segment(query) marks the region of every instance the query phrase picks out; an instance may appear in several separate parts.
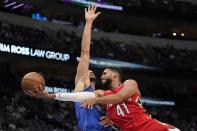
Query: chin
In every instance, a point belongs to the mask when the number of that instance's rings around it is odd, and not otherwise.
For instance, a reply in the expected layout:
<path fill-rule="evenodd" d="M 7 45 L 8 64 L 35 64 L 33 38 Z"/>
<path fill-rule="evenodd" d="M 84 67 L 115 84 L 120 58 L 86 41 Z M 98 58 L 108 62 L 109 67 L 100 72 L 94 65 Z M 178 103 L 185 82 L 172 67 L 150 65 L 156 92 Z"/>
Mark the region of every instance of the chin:
<path fill-rule="evenodd" d="M 110 88 L 111 84 L 111 79 L 104 79 L 106 80 L 102 80 L 102 88 L 105 89 L 110 89 L 111 87 Z"/>

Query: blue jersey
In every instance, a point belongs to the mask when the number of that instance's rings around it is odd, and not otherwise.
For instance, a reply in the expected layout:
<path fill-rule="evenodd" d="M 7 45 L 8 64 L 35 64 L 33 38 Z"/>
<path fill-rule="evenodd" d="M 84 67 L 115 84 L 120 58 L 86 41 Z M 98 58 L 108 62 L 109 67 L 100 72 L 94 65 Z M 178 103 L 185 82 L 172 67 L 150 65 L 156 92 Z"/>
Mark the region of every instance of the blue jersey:
<path fill-rule="evenodd" d="M 78 121 L 78 130 L 81 131 L 111 131 L 111 127 L 107 127 L 107 128 L 100 125 L 100 117 L 106 114 L 97 106 L 94 106 L 93 109 L 90 109 L 82 107 L 79 102 L 76 102 L 75 105 L 76 114 Z M 92 92 L 95 90 L 90 86 L 83 91 Z"/>

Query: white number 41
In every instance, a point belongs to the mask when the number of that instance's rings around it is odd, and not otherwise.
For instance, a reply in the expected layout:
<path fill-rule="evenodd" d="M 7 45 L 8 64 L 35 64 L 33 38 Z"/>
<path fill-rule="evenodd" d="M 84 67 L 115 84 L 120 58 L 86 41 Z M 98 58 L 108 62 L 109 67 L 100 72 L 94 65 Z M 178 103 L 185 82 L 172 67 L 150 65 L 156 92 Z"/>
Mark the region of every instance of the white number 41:
<path fill-rule="evenodd" d="M 118 116 L 124 116 L 126 114 L 123 112 L 126 111 L 127 114 L 131 113 L 129 111 L 125 103 L 120 104 L 122 105 L 122 108 L 121 107 L 119 104 L 117 105 L 117 114 L 118 114 Z M 123 110 L 125 110 L 123 111 Z M 122 109 L 123 108 L 123 109 Z"/>

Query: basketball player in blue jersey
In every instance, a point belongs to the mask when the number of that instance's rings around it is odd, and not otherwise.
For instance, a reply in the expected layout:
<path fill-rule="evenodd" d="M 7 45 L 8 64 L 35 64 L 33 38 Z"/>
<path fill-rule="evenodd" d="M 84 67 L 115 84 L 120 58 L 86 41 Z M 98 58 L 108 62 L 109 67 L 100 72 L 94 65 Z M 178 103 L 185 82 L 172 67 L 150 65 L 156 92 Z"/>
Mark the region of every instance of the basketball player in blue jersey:
<path fill-rule="evenodd" d="M 94 6 L 89 6 L 88 9 L 85 9 L 85 16 L 86 22 L 84 31 L 82 39 L 81 52 L 80 60 L 79 64 L 77 68 L 77 73 L 75 79 L 75 88 L 74 92 L 79 92 L 84 91 L 91 92 L 95 91 L 95 84 L 96 78 L 93 72 L 94 71 L 87 70 L 89 69 L 90 51 L 91 35 L 92 25 L 94 21 L 98 16 L 100 13 L 101 12 L 96 13 L 96 7 Z M 109 130 L 107 129 L 106 129 L 99 124 L 100 120 L 100 117 L 105 114 L 102 114 L 102 110 L 98 107 L 93 107 L 93 109 L 88 109 L 81 106 L 79 102 L 77 102 L 75 103 L 76 115 L 78 120 L 78 124 L 79 130 L 84 131 L 98 131 Z"/>
<path fill-rule="evenodd" d="M 95 98 L 94 94 L 91 93 L 95 91 L 95 84 L 96 78 L 93 72 L 94 71 L 89 70 L 90 51 L 91 35 L 92 25 L 95 19 L 99 16 L 100 12 L 96 13 L 96 7 L 94 6 L 89 6 L 85 11 L 85 16 L 86 22 L 82 39 L 80 60 L 77 69 L 77 73 L 75 79 L 75 86 L 74 93 L 67 93 L 49 94 L 48 92 L 44 92 L 38 88 L 37 94 L 30 91 L 25 93 L 34 97 L 54 99 L 64 101 L 74 101 L 75 103 L 76 114 L 78 121 L 78 130 L 81 131 L 111 131 L 111 127 L 107 127 L 101 126 L 103 125 L 107 126 L 111 123 L 110 119 L 104 116 L 105 115 L 101 108 L 97 106 L 93 106 L 93 108 L 91 109 L 85 108 L 81 106 L 79 102 L 87 99 L 86 96 L 88 96 L 89 99 L 91 94 L 93 99 L 94 98 Z M 101 123 L 103 124 L 101 125 L 100 122 L 100 118 L 102 119 Z M 85 92 L 87 95 L 84 94 Z"/>

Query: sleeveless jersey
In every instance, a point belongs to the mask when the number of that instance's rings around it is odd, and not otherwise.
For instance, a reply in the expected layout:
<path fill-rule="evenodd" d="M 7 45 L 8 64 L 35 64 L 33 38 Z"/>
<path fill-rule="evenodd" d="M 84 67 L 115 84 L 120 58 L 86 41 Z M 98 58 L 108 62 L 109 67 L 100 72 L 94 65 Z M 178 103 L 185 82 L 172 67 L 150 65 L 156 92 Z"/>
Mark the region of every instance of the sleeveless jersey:
<path fill-rule="evenodd" d="M 113 124 L 117 126 L 122 131 L 168 131 L 168 130 L 165 125 L 156 120 L 151 118 L 148 114 L 146 114 L 144 109 L 142 108 L 140 100 L 140 93 L 136 93 L 130 97 L 122 102 L 118 104 L 107 104 L 106 108 L 108 115 L 111 119 L 113 122 Z M 123 87 L 123 84 L 113 89 L 105 91 L 105 95 L 115 94 L 119 92 Z"/>
<path fill-rule="evenodd" d="M 76 114 L 78 121 L 78 130 L 81 131 L 111 131 L 111 127 L 103 128 L 105 127 L 101 126 L 99 122 L 100 122 L 100 117 L 104 115 L 105 115 L 105 114 L 99 106 L 94 106 L 93 109 L 90 109 L 82 107 L 79 102 L 76 102 L 75 105 Z M 94 90 L 90 85 L 89 87 L 84 90 L 84 91 L 89 92 L 93 92 Z"/>

